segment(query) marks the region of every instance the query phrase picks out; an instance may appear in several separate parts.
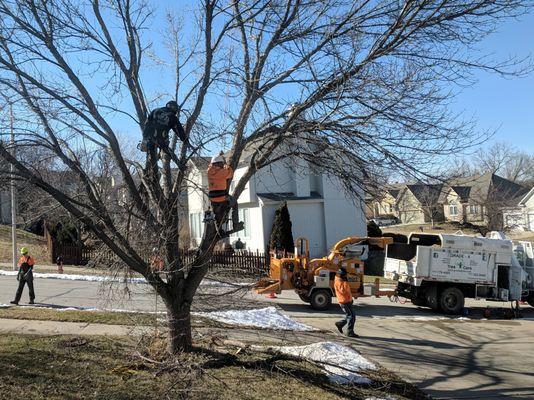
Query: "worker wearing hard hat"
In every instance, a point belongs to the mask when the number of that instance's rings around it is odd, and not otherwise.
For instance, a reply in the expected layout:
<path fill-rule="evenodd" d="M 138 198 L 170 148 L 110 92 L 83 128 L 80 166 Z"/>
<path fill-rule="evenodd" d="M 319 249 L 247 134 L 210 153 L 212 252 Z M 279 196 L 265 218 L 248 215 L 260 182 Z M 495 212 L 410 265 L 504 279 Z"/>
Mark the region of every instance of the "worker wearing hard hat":
<path fill-rule="evenodd" d="M 223 221 L 225 211 L 229 206 L 232 210 L 232 230 L 237 230 L 242 229 L 243 223 L 238 221 L 238 207 L 237 202 L 233 197 L 229 195 L 229 185 L 233 175 L 233 170 L 231 166 L 227 164 L 222 152 L 217 156 L 213 157 L 207 171 L 209 191 L 208 196 L 210 200 L 213 211 L 215 214 L 217 221 Z"/>
<path fill-rule="evenodd" d="M 354 333 L 354 328 L 356 317 L 353 308 L 353 299 L 347 277 L 347 270 L 343 267 L 338 270 L 335 278 L 334 287 L 338 302 L 345 315 L 344 319 L 336 322 L 335 324 L 340 333 L 343 333 L 344 326 L 348 324 L 347 337 L 360 337 Z"/>
<path fill-rule="evenodd" d="M 33 268 L 35 264 L 34 259 L 30 256 L 27 248 L 23 247 L 20 251 L 21 253 L 21 257 L 18 262 L 19 270 L 17 277 L 19 284 L 16 294 L 15 299 L 9 303 L 13 304 L 18 305 L 25 285 L 26 283 L 28 285 L 29 293 L 29 304 L 34 304 L 35 295 L 34 291 L 33 280 Z"/>

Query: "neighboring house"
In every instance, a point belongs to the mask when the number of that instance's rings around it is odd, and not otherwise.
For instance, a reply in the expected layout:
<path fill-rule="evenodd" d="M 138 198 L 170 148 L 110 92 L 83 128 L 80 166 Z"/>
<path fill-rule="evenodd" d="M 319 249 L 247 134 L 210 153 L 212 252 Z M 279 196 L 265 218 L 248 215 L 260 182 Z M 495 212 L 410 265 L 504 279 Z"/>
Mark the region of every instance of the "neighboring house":
<path fill-rule="evenodd" d="M 507 209 L 503 214 L 504 223 L 508 226 L 528 231 L 534 231 L 534 186 L 518 203 L 517 207 Z"/>
<path fill-rule="evenodd" d="M 529 190 L 521 185 L 492 173 L 487 173 L 455 180 L 448 185 L 444 207 L 446 220 L 463 221 L 486 225 L 492 229 L 499 229 L 511 228 L 516 223 L 511 221 L 513 210 L 517 211 L 518 203 Z M 503 217 L 507 211 L 509 215 L 508 221 Z"/>
<path fill-rule="evenodd" d="M 443 212 L 443 201 L 441 197 L 443 189 L 443 184 L 432 184 L 428 185 L 422 184 L 407 184 L 400 192 L 397 198 L 397 202 L 396 207 L 398 211 L 399 217 L 402 223 L 433 223 L 443 221 L 444 217 Z"/>
<path fill-rule="evenodd" d="M 534 201 L 526 196 L 528 189 L 514 182 L 491 173 L 487 173 L 479 175 L 458 179 L 441 184 L 406 184 L 392 188 L 388 187 L 379 201 L 374 201 L 370 207 L 375 211 L 374 217 L 391 214 L 397 216 L 402 223 L 420 224 L 447 220 L 459 222 L 463 221 L 486 226 L 496 229 L 510 228 L 519 225 L 525 227 L 528 223 L 528 201 Z M 396 213 L 389 212 L 394 209 Z"/>
<path fill-rule="evenodd" d="M 373 196 L 368 195 L 366 198 L 366 217 L 369 219 L 381 216 L 391 216 L 398 217 L 397 201 L 398 197 L 405 185 L 397 185 L 393 184 L 388 186 L 385 191 L 377 195 Z"/>
<path fill-rule="evenodd" d="M 246 226 L 229 240 L 233 243 L 239 237 L 245 244 L 246 249 L 252 251 L 267 251 L 275 212 L 283 200 L 287 202 L 291 218 L 294 239 L 301 236 L 306 237 L 310 240 L 310 252 L 312 257 L 323 256 L 337 241 L 348 236 L 366 236 L 366 226 L 363 205 L 358 201 L 347 197 L 339 181 L 319 173 L 314 175 L 311 169 L 300 161 L 297 170 L 286 165 L 286 162 L 279 161 L 255 173 L 249 181 L 238 200 L 240 219 Z M 207 183 L 206 171 L 210 158 L 197 157 L 191 160 L 191 172 L 189 176 L 188 199 L 190 232 L 192 246 L 198 246 L 204 230 L 203 217 L 210 204 L 206 195 Z M 235 172 L 230 192 L 248 167 L 244 164 L 239 166 Z"/>

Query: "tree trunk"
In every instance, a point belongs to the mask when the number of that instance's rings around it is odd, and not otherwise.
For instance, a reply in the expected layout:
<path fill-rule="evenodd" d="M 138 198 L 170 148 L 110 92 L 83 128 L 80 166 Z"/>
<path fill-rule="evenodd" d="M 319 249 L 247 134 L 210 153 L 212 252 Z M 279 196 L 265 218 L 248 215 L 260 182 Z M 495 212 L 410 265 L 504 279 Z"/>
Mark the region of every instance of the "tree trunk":
<path fill-rule="evenodd" d="M 181 298 L 174 298 L 168 299 L 164 299 L 166 304 L 167 314 L 168 340 L 167 350 L 171 354 L 175 354 L 182 351 L 189 351 L 192 347 L 191 319 L 190 310 L 190 303 Z"/>

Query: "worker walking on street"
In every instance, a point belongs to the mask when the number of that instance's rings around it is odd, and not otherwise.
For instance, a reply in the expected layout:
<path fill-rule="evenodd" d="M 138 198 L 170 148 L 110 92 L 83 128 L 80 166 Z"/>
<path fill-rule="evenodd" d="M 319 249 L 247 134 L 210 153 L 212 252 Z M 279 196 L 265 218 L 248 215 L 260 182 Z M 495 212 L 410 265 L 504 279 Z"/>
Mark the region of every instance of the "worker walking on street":
<path fill-rule="evenodd" d="M 222 152 L 217 156 L 213 157 L 207 171 L 209 191 L 208 196 L 217 221 L 223 221 L 225 211 L 229 206 L 232 211 L 232 230 L 237 230 L 242 229 L 243 223 L 239 221 L 237 201 L 233 197 L 229 195 L 229 185 L 233 175 L 233 170 L 231 166 L 227 164 Z"/>
<path fill-rule="evenodd" d="M 348 324 L 347 337 L 360 337 L 354 332 L 354 328 L 356 317 L 353 307 L 353 299 L 347 277 L 347 270 L 342 267 L 337 272 L 334 283 L 335 293 L 339 304 L 345 315 L 344 319 L 336 322 L 335 324 L 340 333 L 343 333 L 344 326 Z"/>
<path fill-rule="evenodd" d="M 29 304 L 34 304 L 35 295 L 34 291 L 33 280 L 33 269 L 35 262 L 33 258 L 28 254 L 28 249 L 24 247 L 21 250 L 21 257 L 18 262 L 19 270 L 17 277 L 19 284 L 16 294 L 15 299 L 9 303 L 13 304 L 18 305 L 25 285 L 26 283 L 28 285 L 29 293 Z"/>

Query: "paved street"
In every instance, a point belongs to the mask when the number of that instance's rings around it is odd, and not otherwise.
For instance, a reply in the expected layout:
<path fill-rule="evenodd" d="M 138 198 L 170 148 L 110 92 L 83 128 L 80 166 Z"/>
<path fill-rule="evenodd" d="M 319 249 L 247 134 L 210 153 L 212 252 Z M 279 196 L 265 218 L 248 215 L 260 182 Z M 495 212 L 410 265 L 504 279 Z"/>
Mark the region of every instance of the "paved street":
<path fill-rule="evenodd" d="M 361 338 L 355 341 L 356 347 L 365 355 L 416 384 L 428 393 L 438 398 L 464 399 L 534 399 L 534 360 L 531 355 L 534 344 L 534 308 L 524 306 L 525 319 L 509 321 L 465 319 L 451 319 L 439 316 L 426 309 L 419 309 L 408 303 L 404 305 L 392 303 L 387 299 L 362 299 L 357 302 L 357 330 Z M 107 294 L 100 283 L 91 282 L 36 279 L 37 301 L 52 306 L 76 306 L 151 311 L 156 307 L 155 297 L 146 285 L 131 285 L 132 299 L 125 301 L 119 293 L 115 293 L 118 300 L 109 303 Z M 326 313 L 314 312 L 291 292 L 286 292 L 274 301 L 288 314 L 300 321 L 321 329 L 334 330 L 333 322 L 341 315 L 336 305 Z M 11 301 L 16 287 L 16 278 L 0 276 L 0 304 Z M 485 308 L 488 303 L 480 301 L 468 301 L 468 307 Z M 490 303 L 494 307 L 508 307 L 508 304 Z M 27 291 L 22 300 L 27 301 Z M 158 302 L 157 307 L 161 309 L 162 303 Z"/>

